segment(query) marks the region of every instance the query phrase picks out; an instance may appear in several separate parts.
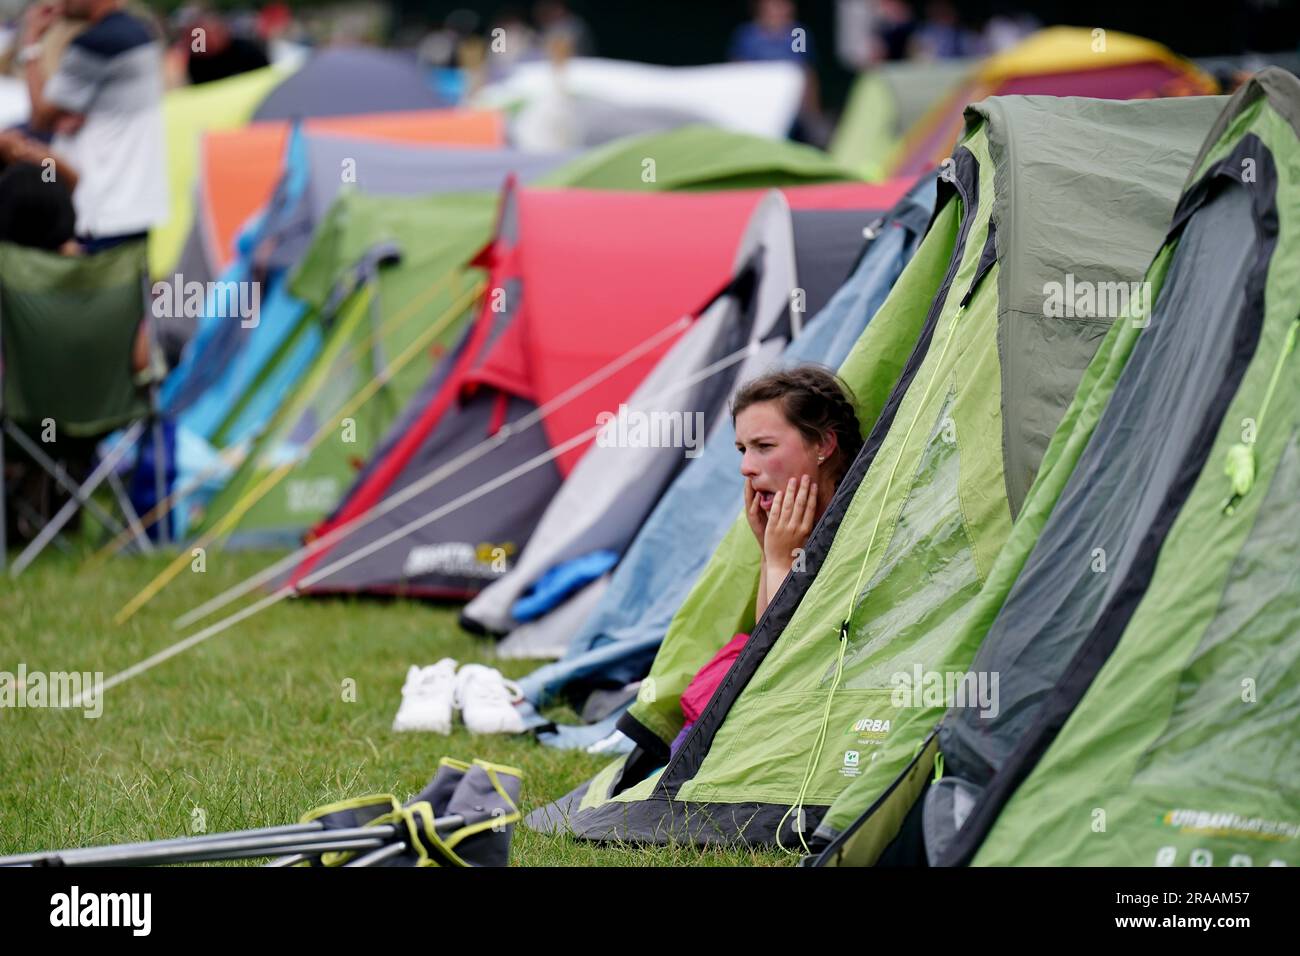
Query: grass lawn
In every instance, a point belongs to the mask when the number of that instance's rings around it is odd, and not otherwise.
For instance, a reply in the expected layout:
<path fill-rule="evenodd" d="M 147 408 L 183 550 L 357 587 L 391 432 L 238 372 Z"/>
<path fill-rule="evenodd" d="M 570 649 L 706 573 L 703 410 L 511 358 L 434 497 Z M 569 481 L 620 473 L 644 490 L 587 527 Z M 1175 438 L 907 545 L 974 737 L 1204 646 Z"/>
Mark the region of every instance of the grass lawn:
<path fill-rule="evenodd" d="M 344 798 L 389 791 L 404 800 L 424 785 L 442 755 L 499 761 L 522 769 L 524 813 L 581 784 L 610 758 L 543 748 L 529 737 L 473 736 L 458 726 L 450 737 L 390 731 L 408 664 L 429 664 L 444 656 L 495 664 L 509 677 L 520 677 L 536 666 L 531 662 L 491 660 L 491 645 L 459 631 L 455 609 L 410 602 L 298 600 L 284 602 L 104 693 L 102 717 L 87 720 L 80 711 L 0 708 L 0 854 L 183 836 L 201 811 L 207 832 L 291 823 L 306 809 Z M 0 577 L 0 671 L 102 671 L 106 678 L 190 634 L 172 629 L 172 619 L 270 563 L 274 555 L 209 552 L 206 573 L 186 572 L 123 627 L 112 624 L 113 614 L 166 564 L 166 557 L 118 557 L 88 570 L 79 558 L 47 552 L 18 580 Z M 791 856 L 761 851 L 600 845 L 535 833 L 518 827 L 511 850 L 513 865 L 776 865 L 795 862 Z M 344 680 L 355 680 L 355 702 L 344 701 Z"/>

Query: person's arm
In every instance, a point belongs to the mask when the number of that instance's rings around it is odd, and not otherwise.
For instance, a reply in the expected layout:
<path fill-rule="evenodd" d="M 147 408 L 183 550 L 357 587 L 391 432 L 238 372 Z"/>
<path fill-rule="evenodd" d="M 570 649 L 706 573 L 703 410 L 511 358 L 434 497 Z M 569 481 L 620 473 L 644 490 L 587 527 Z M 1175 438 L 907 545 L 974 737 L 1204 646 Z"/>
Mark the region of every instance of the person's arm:
<path fill-rule="evenodd" d="M 54 169 L 54 179 L 65 187 L 69 193 L 75 191 L 79 178 L 76 169 L 61 155 L 38 141 L 25 136 L 15 130 L 0 131 L 0 159 L 6 164 L 20 162 L 44 167 L 47 160 L 52 162 Z"/>
<path fill-rule="evenodd" d="M 79 63 L 77 52 L 70 46 L 65 51 L 54 77 L 46 77 L 40 57 L 19 52 L 24 61 L 24 74 L 31 104 L 30 127 L 43 132 L 74 133 L 84 121 L 84 110 L 92 98 L 97 80 L 88 73 L 89 63 Z M 57 16 L 57 8 L 48 2 L 30 7 L 25 17 L 20 51 L 34 51 Z M 57 80 L 55 95 L 50 94 L 52 80 Z"/>

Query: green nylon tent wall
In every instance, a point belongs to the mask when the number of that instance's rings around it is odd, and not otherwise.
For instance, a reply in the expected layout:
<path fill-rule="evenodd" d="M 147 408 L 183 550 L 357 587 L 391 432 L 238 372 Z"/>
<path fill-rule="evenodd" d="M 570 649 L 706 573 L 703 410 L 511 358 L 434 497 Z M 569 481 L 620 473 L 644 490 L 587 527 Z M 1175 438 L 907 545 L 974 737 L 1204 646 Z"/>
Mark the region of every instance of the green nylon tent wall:
<path fill-rule="evenodd" d="M 1053 282 L 1074 282 L 1074 287 L 1136 281 L 1161 240 L 1187 169 L 1223 101 L 1212 99 L 1125 102 L 1010 96 L 987 101 L 970 112 L 966 138 L 942 177 L 948 196 L 915 258 L 841 372 L 866 398 L 860 411 L 868 439 L 806 547 L 806 569 L 785 581 L 708 707 L 662 772 L 627 787 L 664 758 L 664 745 L 681 727 L 679 696 L 685 681 L 736 631 L 751 625 L 758 552 L 741 517 L 678 616 L 624 728 L 641 747 L 533 822 L 555 825 L 557 813 L 578 834 L 592 838 L 768 842 L 797 843 L 791 806 L 803 805 L 805 835 L 825 815 L 849 824 L 896 778 L 939 715 L 932 708 L 895 705 L 893 675 L 940 668 L 1007 536 L 1047 442 L 1115 314 L 1048 316 L 1044 305 Z M 842 670 L 837 676 L 841 625 L 848 616 Z M 836 835 L 833 822 L 817 834 L 823 841 Z"/>
<path fill-rule="evenodd" d="M 386 243 L 402 250 L 401 262 L 378 269 L 378 282 L 363 284 L 338 310 L 327 331 L 323 351 L 227 485 L 206 510 L 199 532 L 218 531 L 233 546 L 289 545 L 330 514 L 379 439 L 462 332 L 471 310 L 465 308 L 435 338 L 394 370 L 392 363 L 416 342 L 422 346 L 429 326 L 483 274 L 467 264 L 490 237 L 497 204 L 497 195 L 465 194 L 412 199 L 345 194 L 335 203 L 292 281 L 292 292 L 310 304 L 302 323 L 319 322 L 333 287 L 370 251 Z M 542 185 L 623 190 L 712 189 L 851 181 L 854 177 L 825 154 L 805 146 L 696 126 L 621 140 L 578 158 L 541 180 Z M 394 373 L 372 397 L 352 410 L 348 401 L 375 378 L 382 366 Z M 338 418 L 333 434 L 309 448 L 303 443 Z M 283 480 L 273 480 L 276 469 L 293 465 Z"/>
<path fill-rule="evenodd" d="M 1030 678 L 1047 688 L 1019 708 L 1027 714 L 981 789 L 971 788 L 973 809 L 959 833 L 945 832 L 942 798 L 924 807 L 927 850 L 938 863 L 1058 865 L 1255 865 L 1300 863 L 1299 723 L 1300 631 L 1300 354 L 1300 81 L 1280 70 L 1266 70 L 1239 91 L 1216 123 L 1191 174 L 1168 240 L 1151 269 L 1151 280 L 1164 286 L 1148 328 L 1122 323 L 1096 362 L 1057 437 L 1029 507 L 967 638 L 981 648 L 974 667 L 999 665 L 1016 636 L 1005 626 L 1046 577 L 1036 570 L 1041 551 L 1055 552 L 1056 528 L 1092 506 L 1103 489 L 1074 480 L 1115 430 L 1107 417 L 1134 424 L 1153 351 L 1170 364 L 1182 356 L 1160 348 L 1161 321 L 1170 336 L 1198 341 L 1222 369 L 1200 378 L 1218 385 L 1193 408 L 1203 416 L 1188 425 L 1161 418 L 1163 429 L 1189 434 L 1184 447 L 1171 443 L 1168 481 L 1157 486 L 1159 504 L 1130 565 L 1081 623 L 1059 615 L 1033 639 L 1053 643 L 1065 666 L 1053 671 L 1022 653 Z M 968 778 L 966 734 L 991 731 L 950 715 L 939 738 Z M 1072 574 L 1057 573 L 1056 592 L 1069 592 Z M 1179 329 L 1190 312 L 1205 331 Z M 1249 475 L 1233 465 L 1243 457 L 1253 464 Z M 1166 388 L 1156 393 L 1163 404 L 1177 395 Z M 1187 377 L 1179 365 L 1165 375 Z"/>

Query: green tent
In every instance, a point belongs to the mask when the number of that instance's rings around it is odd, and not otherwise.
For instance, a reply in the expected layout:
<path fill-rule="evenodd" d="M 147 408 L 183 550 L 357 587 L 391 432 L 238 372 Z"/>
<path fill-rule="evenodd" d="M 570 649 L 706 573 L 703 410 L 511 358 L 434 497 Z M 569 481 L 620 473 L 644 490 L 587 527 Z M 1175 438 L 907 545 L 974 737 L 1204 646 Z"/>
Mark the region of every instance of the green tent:
<path fill-rule="evenodd" d="M 972 71 L 975 61 L 970 58 L 887 62 L 875 66 L 859 75 L 855 81 L 836 127 L 829 150 L 835 159 L 857 170 L 868 180 L 883 179 L 905 133 L 922 119 L 926 113 L 962 83 Z"/>
<path fill-rule="evenodd" d="M 1160 243 L 1184 178 L 1223 100 L 1208 98 L 1125 102 L 1051 97 L 1008 97 L 989 100 L 969 110 L 967 135 L 941 176 L 940 208 L 925 241 L 840 372 L 857 393 L 866 442 L 807 544 L 804 567 L 783 582 L 756 628 L 752 616 L 759 554 L 742 514 L 675 619 L 638 700 L 621 726 L 639 747 L 569 796 L 533 816 L 536 827 L 564 826 L 592 839 L 778 842 L 788 847 L 831 839 L 870 806 L 910 760 L 943 710 L 894 701 L 895 675 L 947 670 L 949 656 L 1018 513 L 1052 434 L 1119 309 L 1110 296 L 1099 304 L 1097 291 L 1129 291 Z M 680 693 L 691 677 L 736 631 L 752 631 L 741 655 L 670 760 L 666 745 L 682 728 Z"/>
<path fill-rule="evenodd" d="M 458 194 L 415 199 L 350 195 L 337 200 L 294 278 L 290 290 L 309 304 L 303 324 L 331 317 L 324 348 L 228 484 L 207 509 L 198 531 L 238 546 L 289 545 L 330 514 L 377 443 L 464 329 L 482 273 L 469 262 L 490 238 L 499 197 L 486 194 Z M 853 176 L 823 153 L 809 147 L 697 126 L 625 139 L 580 156 L 537 183 L 544 186 L 647 191 L 778 186 L 852 180 Z M 367 259 L 388 245 L 403 251 L 400 262 L 386 266 Z M 357 279 L 359 261 L 373 267 Z M 288 355 L 295 341 L 290 338 L 282 352 Z"/>
<path fill-rule="evenodd" d="M 998 714 L 982 718 L 965 707 L 950 710 L 935 740 L 944 756 L 943 773 L 926 791 L 917 834 L 931 863 L 1062 865 L 1257 865 L 1300 862 L 1300 776 L 1295 744 L 1300 738 L 1300 416 L 1300 310 L 1300 81 L 1272 68 L 1249 82 L 1230 100 L 1193 165 L 1168 234 L 1146 277 L 1157 292 L 1149 323 L 1119 322 L 1094 361 L 1049 449 L 1036 484 L 957 644 L 959 665 L 1001 676 Z M 876 814 L 868 814 L 829 855 L 848 862 L 869 862 Z"/>

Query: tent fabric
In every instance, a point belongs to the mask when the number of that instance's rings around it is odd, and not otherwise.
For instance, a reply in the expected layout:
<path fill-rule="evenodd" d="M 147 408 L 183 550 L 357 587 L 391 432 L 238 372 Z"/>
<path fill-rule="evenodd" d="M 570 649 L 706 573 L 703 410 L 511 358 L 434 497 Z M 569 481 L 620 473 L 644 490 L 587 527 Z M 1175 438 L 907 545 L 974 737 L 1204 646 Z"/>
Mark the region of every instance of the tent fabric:
<path fill-rule="evenodd" d="M 266 212 L 240 238 L 241 255 L 222 280 L 248 278 L 256 257 L 267 271 L 261 285 L 264 295 L 256 326 L 251 330 L 215 311 L 201 320 L 197 336 L 163 386 L 164 408 L 180 417 L 186 431 L 222 447 L 255 439 L 320 353 L 332 310 L 325 307 L 345 276 L 356 280 L 358 266 L 386 247 L 411 257 L 420 221 L 400 215 L 402 235 L 393 232 L 384 215 L 350 210 L 331 220 L 327 213 L 317 220 L 314 212 L 344 191 L 340 173 L 342 159 L 353 159 L 358 176 L 351 190 L 358 195 L 437 196 L 417 203 L 417 210 L 439 225 L 439 236 L 416 240 L 419 247 L 469 250 L 484 241 L 490 227 L 491 201 L 487 195 L 443 195 L 476 183 L 499 185 L 510 174 L 529 179 L 558 163 L 558 158 L 531 158 L 507 151 L 401 145 L 298 128 L 286 149 L 284 172 Z M 299 265 L 333 285 L 324 288 L 308 283 L 313 299 L 307 302 L 290 292 L 283 278 Z M 191 499 L 197 509 L 230 476 L 212 475 L 215 485 Z M 355 243 L 339 244 L 343 233 Z M 199 471 L 212 474 L 206 463 Z M 389 176 L 397 168 L 405 175 Z"/>
<path fill-rule="evenodd" d="M 879 216 L 879 210 L 800 211 L 793 214 L 781 194 L 773 192 L 758 205 L 734 255 L 733 286 L 752 268 L 756 287 L 734 302 L 716 301 L 627 401 L 632 412 L 669 413 L 697 422 L 694 455 L 723 416 L 725 400 L 739 383 L 769 366 L 792 333 L 792 305 L 818 312 L 846 277 L 863 243 L 863 226 Z M 472 601 L 462 613 L 462 621 L 482 630 L 507 631 L 513 626 L 510 609 L 518 594 L 549 567 L 593 548 L 608 548 L 622 554 L 670 480 L 690 460 L 680 447 L 628 448 L 598 440 L 552 502 L 516 566 Z M 696 372 L 733 357 L 737 359 L 691 388 L 665 394 Z M 736 353 L 747 345 L 754 351 L 743 358 Z M 810 262 L 806 273 L 798 271 L 799 261 Z M 736 315 L 736 305 L 747 313 Z"/>
<path fill-rule="evenodd" d="M 491 195 L 473 193 L 417 201 L 344 196 L 318 231 L 311 253 L 295 271 L 291 292 L 312 308 L 321 309 L 333 293 L 339 275 L 350 273 L 355 263 L 380 244 L 394 242 L 403 252 L 403 262 L 381 271 L 380 310 L 403 315 L 400 324 L 417 326 L 440 314 L 452 300 L 452 285 L 429 291 L 450 269 L 462 270 L 490 235 L 495 200 Z M 721 183 L 734 183 L 737 169 L 752 181 L 765 175 L 786 182 L 814 182 L 849 178 L 840 168 L 803 148 L 714 130 L 695 129 L 687 135 L 642 138 L 601 152 L 601 161 L 593 166 L 587 157 L 566 164 L 547 178 L 552 185 L 656 191 L 682 183 L 707 186 L 710 174 Z M 341 457 L 336 442 L 318 453 L 334 455 L 329 486 L 320 474 L 319 496 L 298 495 L 292 501 L 301 507 L 306 499 L 316 503 L 309 509 L 289 513 L 285 489 L 275 489 L 233 523 L 234 533 L 257 530 L 243 541 L 291 540 L 326 518 L 341 502 L 325 492 L 370 480 L 373 472 L 391 462 L 390 454 L 381 453 L 371 467 L 357 463 L 362 451 L 387 449 L 388 443 L 381 437 L 378 444 Z M 233 482 L 245 488 L 255 487 L 252 475 L 294 457 L 286 446 L 284 455 L 273 451 L 292 426 L 282 421 L 278 439 L 263 438 L 262 449 Z M 375 420 L 376 427 L 389 425 L 419 387 L 405 379 L 398 385 L 385 389 L 385 411 Z M 641 160 L 650 151 L 669 169 L 694 171 L 689 175 L 643 180 Z M 233 493 L 209 509 L 210 521 L 221 520 L 239 498 Z M 850 188 L 885 195 L 897 187 L 871 187 L 841 182 L 832 186 L 836 194 Z M 417 255 L 424 248 L 449 257 L 442 266 L 424 265 Z M 464 323 L 447 328 L 447 337 L 436 344 L 443 354 L 453 345 Z M 397 222 L 410 223 L 413 239 L 393 232 Z M 318 405 L 316 419 L 327 419 L 334 413 Z M 386 281 L 402 286 L 397 294 L 383 288 Z M 732 168 L 718 164 L 718 157 L 731 157 Z M 494 423 L 490 413 L 480 423 L 485 430 Z M 441 359 L 433 355 L 426 369 L 436 368 Z M 431 233 L 426 226 L 439 221 L 441 229 Z M 418 366 L 426 362 L 419 356 L 412 361 Z"/>
<path fill-rule="evenodd" d="M 886 177 L 887 165 L 903 134 L 921 119 L 925 113 L 967 78 L 976 63 L 970 57 L 936 60 L 883 62 L 860 74 L 850 90 L 848 100 L 837 123 L 829 148 L 831 157 L 858 170 L 867 179 L 873 181 Z"/>
<path fill-rule="evenodd" d="M 799 66 L 783 62 L 718 64 L 693 67 L 669 67 L 597 58 L 571 58 L 558 69 L 548 60 L 518 65 L 507 78 L 484 88 L 474 97 L 473 104 L 514 111 L 525 138 L 535 124 L 557 125 L 557 118 L 568 125 L 572 146 L 595 145 L 628 133 L 657 131 L 692 122 L 710 124 L 726 130 L 775 139 L 784 138 L 794 121 L 803 95 L 804 75 Z M 606 120 L 623 117 L 612 130 Z"/>
<path fill-rule="evenodd" d="M 1043 125 L 1041 100 L 1007 97 L 1000 106 L 971 112 L 970 129 L 943 184 L 947 200 L 912 266 L 886 303 L 841 372 L 852 386 L 868 377 L 866 341 L 888 331 L 915 344 L 884 405 L 863 410 L 871 432 L 805 548 L 806 570 L 783 583 L 709 706 L 662 772 L 636 782 L 616 767 L 595 778 L 569 819 L 576 833 L 595 839 L 738 841 L 791 845 L 827 819 L 816 840 L 833 837 L 834 820 L 852 819 L 879 797 L 924 741 L 935 716 L 932 710 L 897 698 L 895 673 L 941 671 L 1012 525 L 1004 458 L 1005 424 L 1029 417 L 1059 421 L 1067 408 L 1007 388 L 1000 347 L 1029 320 L 1013 311 L 1019 276 L 1074 274 L 1078 282 L 1110 281 L 1113 263 L 1090 256 L 1110 244 L 1151 243 L 1123 278 L 1135 281 L 1157 247 L 1181 185 L 1182 172 L 1147 178 L 1144 157 L 1182 147 L 1185 172 L 1222 104 L 1220 100 L 1122 102 L 1069 100 L 1052 103 L 1054 121 Z M 1048 205 L 1068 211 L 1081 241 L 1056 251 L 1057 261 L 1017 262 L 1009 236 L 1021 219 Z M 676 656 L 705 659 L 747 613 L 731 599 L 702 613 L 691 595 L 679 616 L 692 614 L 698 654 Z M 1086 201 L 1093 180 L 1124 177 L 1166 200 L 1155 223 L 1141 218 L 1150 207 L 1135 202 L 1132 213 Z M 655 681 L 655 700 L 638 702 L 619 725 L 651 755 L 672 737 L 658 734 L 673 700 Z M 1047 140 L 1098 143 L 1086 156 L 1042 170 L 1019 152 L 1021 122 Z M 1070 344 L 1042 356 L 1058 383 L 1078 383 L 1092 355 Z M 751 599 L 758 550 L 750 541 L 748 561 Z M 695 594 L 715 592 L 707 571 Z M 930 269 L 946 260 L 940 280 Z"/>
<path fill-rule="evenodd" d="M 1048 454 L 1048 463 L 965 638 L 976 669 L 1001 667 L 1008 676 L 998 718 L 976 723 L 967 712 L 951 711 L 938 734 L 948 771 L 924 798 L 925 853 L 940 864 L 1137 865 L 1245 865 L 1299 861 L 1293 812 L 1300 790 L 1285 752 L 1294 718 L 1296 552 L 1293 515 L 1300 478 L 1296 377 L 1283 371 L 1294 359 L 1296 272 L 1300 82 L 1272 69 L 1250 81 L 1224 109 L 1197 160 L 1166 242 L 1147 275 L 1159 293 L 1149 323 L 1122 324 L 1095 362 Z M 1071 533 L 1113 555 L 1103 575 L 1070 572 Z M 1254 461 L 1254 481 L 1234 492 L 1222 464 L 1243 446 Z M 1107 811 L 1106 831 L 1079 838 L 1071 822 L 1099 807 Z M 1124 474 L 1141 470 L 1142 481 L 1117 495 Z M 1117 507 L 1129 521 L 1113 527 Z M 1258 431 L 1243 441 L 1246 421 Z"/>
<path fill-rule="evenodd" d="M 341 190 L 351 187 L 369 195 L 415 195 L 456 192 L 495 192 L 509 173 L 526 185 L 572 158 L 566 155 L 535 156 L 508 150 L 381 141 L 325 131 L 305 134 L 306 185 L 300 197 L 282 213 L 279 240 L 268 261 L 272 267 L 287 268 L 297 263 L 310 245 L 316 226 L 323 221 Z M 345 187 L 342 174 L 350 172 L 352 181 Z"/>
<path fill-rule="evenodd" d="M 793 234 L 788 206 L 780 193 L 772 192 L 757 204 L 732 255 L 731 281 L 726 291 L 718 295 L 627 398 L 626 408 L 636 414 L 669 414 L 679 422 L 678 442 L 702 443 L 736 370 L 735 363 L 697 382 L 692 375 L 730 356 L 749 341 L 765 337 L 787 308 L 794 277 Z M 462 612 L 461 624 L 474 630 L 504 633 L 521 621 L 510 611 L 520 595 L 553 566 L 597 548 L 621 552 L 662 490 L 687 459 L 690 448 L 645 446 L 629 448 L 617 440 L 621 418 L 608 405 L 598 414 L 614 416 L 548 506 L 515 567 L 480 593 Z"/>
<path fill-rule="evenodd" d="M 940 163 L 955 145 L 963 130 L 963 115 L 966 105 L 993 95 L 1032 94 L 1128 99 L 1216 93 L 1217 87 L 1212 78 L 1157 43 L 1107 29 L 1098 37 L 1094 31 L 1069 27 L 1051 27 L 1034 34 L 1015 47 L 987 59 L 970 76 L 907 131 L 886 167 L 892 175 L 915 174 Z"/>
<path fill-rule="evenodd" d="M 527 305 L 518 319 L 469 377 L 468 384 L 488 382 L 542 405 L 552 403 L 562 392 L 601 369 L 613 357 L 623 355 L 659 329 L 708 300 L 723 283 L 734 244 L 755 202 L 752 195 L 733 191 L 704 196 L 684 194 L 628 194 L 616 201 L 610 192 L 526 191 L 520 202 L 522 242 L 519 254 Z M 591 426 L 600 410 L 618 407 L 617 399 L 628 396 L 664 351 L 658 350 L 622 368 L 576 401 L 568 402 L 546 416 L 541 424 L 554 448 Z M 562 474 L 568 475 L 586 448 L 571 448 L 556 460 Z M 621 304 L 618 323 L 591 321 L 616 300 Z M 628 264 L 636 264 L 640 271 L 629 275 Z"/>
<path fill-rule="evenodd" d="M 291 76 L 286 79 L 264 98 L 253 115 L 254 120 L 296 120 L 309 116 L 334 116 L 405 111 L 434 110 L 448 105 L 437 93 L 413 53 L 362 47 L 339 47 L 317 51 Z"/>
<path fill-rule="evenodd" d="M 249 121 L 258 103 L 292 71 L 278 67 L 268 67 L 209 83 L 168 90 L 163 99 L 169 202 L 169 219 L 150 230 L 150 271 L 153 276 L 170 275 L 182 260 L 182 251 L 192 232 L 202 139 L 206 132 L 239 128 Z M 182 273 L 201 278 L 191 270 L 180 269 Z"/>
<path fill-rule="evenodd" d="M 267 204 L 280 177 L 291 127 L 286 123 L 257 122 L 238 130 L 209 133 L 204 139 L 202 165 L 202 222 L 205 247 L 218 271 L 228 266 L 235 255 L 236 237 L 247 221 Z M 435 143 L 482 147 L 499 146 L 503 140 L 499 115 L 488 112 L 444 110 L 436 111 L 347 116 L 335 115 L 307 120 L 304 127 L 313 132 L 325 132 L 386 142 Z"/>
<path fill-rule="evenodd" d="M 562 186 L 577 183 L 592 189 L 714 190 L 744 188 L 763 188 L 854 180 L 858 178 L 851 170 L 813 147 L 721 130 L 709 126 L 695 125 L 667 132 L 632 137 L 586 151 L 562 170 L 538 181 L 538 186 Z"/>
<path fill-rule="evenodd" d="M 474 276 L 464 271 L 470 250 L 486 241 L 491 231 L 491 207 L 475 196 L 369 197 L 354 193 L 341 198 L 287 289 L 302 306 L 301 318 L 260 372 L 267 391 L 244 400 L 246 409 L 254 399 L 265 424 L 258 426 L 249 455 L 206 510 L 199 529 L 209 529 L 227 517 L 246 494 L 270 473 L 291 461 L 294 474 L 257 500 L 249 502 L 228 540 L 232 547 L 290 544 L 331 508 L 405 402 L 456 339 L 464 322 L 443 314 L 469 293 Z M 313 436 L 382 370 L 391 376 L 373 398 L 350 415 L 356 426 L 353 443 L 339 438 L 312 443 Z M 367 273 L 348 263 L 365 263 L 374 249 L 390 246 L 398 252 L 397 260 Z M 433 336 L 419 349 L 411 343 Z M 441 316 L 445 325 L 429 331 Z"/>
<path fill-rule="evenodd" d="M 707 442 L 701 455 L 676 478 L 637 534 L 612 577 L 607 592 L 575 628 L 564 621 L 555 621 L 556 634 L 572 633 L 563 660 L 543 667 L 519 682 L 528 700 L 541 707 L 588 687 L 622 685 L 645 676 L 671 621 L 711 556 L 734 523 L 733 504 L 741 498 L 742 483 L 731 421 L 724 417 Z M 812 360 L 839 367 L 909 259 L 930 216 L 934 192 L 933 179 L 922 182 L 888 213 L 854 273 L 781 356 L 784 366 Z M 515 631 L 502 647 L 531 636 L 528 625 Z M 683 685 L 694 671 L 679 677 Z"/>
<path fill-rule="evenodd" d="M 442 419 L 454 405 L 459 420 L 478 409 L 480 441 L 490 437 L 488 408 L 499 394 L 537 408 L 697 308 L 722 286 L 732 249 L 755 199 L 745 192 L 656 195 L 584 191 L 520 190 L 509 201 L 517 204 L 520 240 L 500 262 L 490 283 L 493 288 L 515 267 L 524 291 L 520 310 L 490 345 L 484 339 L 443 394 L 412 427 L 386 467 L 357 488 L 320 534 L 368 510 L 381 500 L 427 439 L 441 444 Z M 449 542 L 460 553 L 474 552 L 478 543 L 489 542 L 513 559 L 568 466 L 559 456 L 528 474 L 532 489 L 545 495 L 527 495 L 514 482 L 488 501 L 448 516 L 441 527 L 491 525 L 497 536 L 482 534 L 463 543 L 443 537 L 441 528 L 426 542 L 415 538 L 370 559 L 371 565 L 435 549 L 435 542 Z M 545 419 L 538 431 L 542 451 L 559 447 L 585 432 L 604 408 L 618 407 L 667 347 L 671 339 L 601 381 Z M 349 569 L 342 580 L 386 580 L 434 596 L 478 590 L 480 576 L 450 575 L 450 583 L 403 583 L 403 563 L 376 576 L 375 567 Z M 452 479 L 478 484 L 528 460 L 515 456 L 536 443 L 516 437 Z M 396 525 L 390 514 L 349 539 L 349 548 Z M 598 322 L 612 301 L 620 303 L 619 323 Z M 520 520 L 519 509 L 527 501 L 530 520 Z M 491 318 L 490 296 L 480 323 Z M 428 458 L 418 473 L 428 473 Z M 328 560 L 328 551 L 312 564 Z M 445 484 L 436 493 L 442 501 Z"/>
<path fill-rule="evenodd" d="M 556 565 L 530 586 L 526 592 L 512 605 L 511 614 L 518 621 L 532 621 L 553 609 L 570 596 L 600 577 L 617 563 L 618 553 L 608 549 L 600 549 Z"/>

